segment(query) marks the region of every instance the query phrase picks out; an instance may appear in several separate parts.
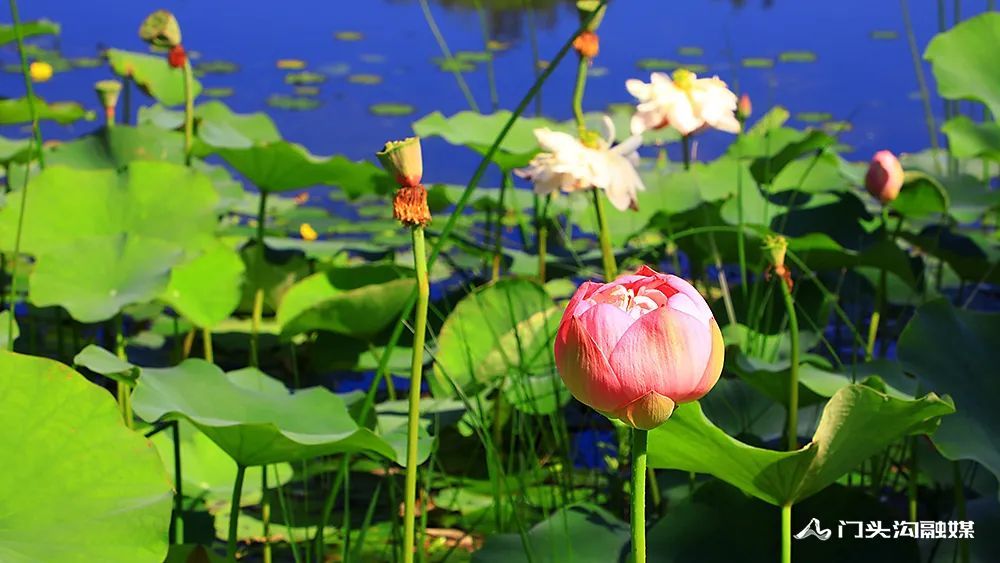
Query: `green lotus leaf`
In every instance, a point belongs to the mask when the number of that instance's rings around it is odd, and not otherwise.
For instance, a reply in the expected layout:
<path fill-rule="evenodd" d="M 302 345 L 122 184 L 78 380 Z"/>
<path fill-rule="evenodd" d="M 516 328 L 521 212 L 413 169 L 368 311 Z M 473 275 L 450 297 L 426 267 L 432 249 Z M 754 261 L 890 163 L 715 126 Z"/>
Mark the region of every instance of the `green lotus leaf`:
<path fill-rule="evenodd" d="M 969 99 L 983 102 L 995 116 L 1000 115 L 1000 70 L 993 55 L 995 46 L 1000 42 L 1000 13 L 987 12 L 960 22 L 950 29 L 935 36 L 927 46 L 923 57 L 931 63 L 940 96 L 947 99 Z"/>
<path fill-rule="evenodd" d="M 890 205 L 893 210 L 912 220 L 939 216 L 948 212 L 949 204 L 948 192 L 940 182 L 932 176 L 919 171 L 910 171 L 905 174 L 904 182 L 896 199 L 892 201 Z"/>
<path fill-rule="evenodd" d="M 499 111 L 492 114 L 485 115 L 470 111 L 462 111 L 447 118 L 439 112 L 434 112 L 414 122 L 413 129 L 416 134 L 422 137 L 442 136 L 449 144 L 467 146 L 484 156 L 512 114 L 508 111 Z M 544 118 L 521 118 L 516 121 L 508 132 L 493 159 L 501 168 L 508 170 L 525 165 L 540 150 L 533 132 L 536 128 L 562 129 L 562 125 Z"/>
<path fill-rule="evenodd" d="M 955 412 L 951 402 L 932 394 L 916 400 L 905 400 L 891 397 L 866 386 L 854 384 L 844 387 L 831 398 L 824 409 L 814 436 L 809 444 L 796 451 L 775 451 L 747 445 L 729 436 L 706 418 L 698 402 L 679 406 L 667 422 L 649 433 L 649 463 L 651 467 L 677 469 L 711 474 L 766 502 L 776 505 L 799 501 L 818 492 L 858 465 L 890 444 L 910 434 L 930 431 L 941 416 Z"/>
<path fill-rule="evenodd" d="M 370 338 L 397 321 L 416 286 L 411 271 L 392 265 L 373 264 L 351 267 L 337 267 L 306 277 L 287 290 L 276 313 L 284 335 L 292 335 L 313 330 L 324 330 L 361 338 Z"/>
<path fill-rule="evenodd" d="M 171 271 L 169 283 L 162 295 L 162 299 L 179 313 L 199 327 L 210 329 L 228 318 L 240 303 L 244 278 L 245 266 L 239 254 L 231 248 L 220 242 L 215 242 L 197 258 L 175 268 Z"/>
<path fill-rule="evenodd" d="M 958 158 L 985 158 L 1000 162 L 1000 124 L 995 122 L 975 123 L 965 116 L 959 116 L 948 121 L 941 127 L 948 139 L 949 150 Z"/>
<path fill-rule="evenodd" d="M 351 198 L 367 194 L 385 194 L 392 190 L 394 183 L 384 171 L 367 161 L 354 162 L 342 156 L 320 157 L 313 155 L 302 146 L 284 141 L 268 142 L 245 148 L 221 148 L 214 151 L 262 191 L 275 192 L 324 185 L 337 186 Z"/>
<path fill-rule="evenodd" d="M 227 105 L 220 101 L 211 101 L 195 106 L 195 131 L 198 139 L 209 147 L 196 147 L 196 153 L 211 153 L 211 147 L 226 148 L 248 148 L 257 143 L 268 143 L 281 140 L 281 135 L 270 116 L 261 112 L 241 114 L 232 111 Z M 164 129 L 177 130 L 182 129 L 184 124 L 184 112 L 171 110 L 161 105 L 140 108 L 138 118 L 139 123 L 148 123 Z"/>
<path fill-rule="evenodd" d="M 1000 478 L 1000 439 L 996 432 L 1000 419 L 994 401 L 1000 391 L 1000 384 L 996 377 L 996 346 L 1000 339 L 1000 314 L 976 312 L 953 308 L 943 298 L 922 305 L 900 335 L 897 353 L 907 370 L 915 374 L 926 388 L 953 396 L 958 409 L 955 415 L 945 418 L 932 438 L 939 450 L 949 459 L 974 459 Z"/>
<path fill-rule="evenodd" d="M 6 406 L 0 410 L 0 449 L 15 454 L 0 473 L 0 497 L 4 498 L 0 524 L 0 559 L 10 563 L 121 561 L 159 563 L 167 554 L 167 535 L 171 510 L 171 482 L 150 442 L 125 427 L 113 399 L 108 393 L 65 365 L 43 358 L 0 352 L 0 390 Z"/>
<path fill-rule="evenodd" d="M 102 128 L 89 135 L 83 136 L 68 142 L 57 144 L 47 149 L 46 162 L 48 166 L 62 165 L 74 168 L 90 170 L 109 169 L 119 169 L 136 161 L 164 161 L 179 164 L 184 164 L 184 154 L 183 137 L 180 133 L 164 130 L 146 125 L 134 127 L 120 125 L 110 128 Z"/>
<path fill-rule="evenodd" d="M 46 19 L 39 20 L 20 22 L 20 31 L 22 38 L 26 38 L 43 35 L 59 35 L 61 30 L 60 24 Z M 16 41 L 15 29 L 13 25 L 4 24 L 0 26 L 0 46 Z"/>
<path fill-rule="evenodd" d="M 113 71 L 122 78 L 134 80 L 136 84 L 151 96 L 164 105 L 173 106 L 184 104 L 185 100 L 183 70 L 176 68 L 171 68 L 164 55 L 152 55 L 113 49 L 108 49 L 106 55 Z M 193 96 L 197 97 L 202 87 L 198 79 L 193 79 Z"/>
<path fill-rule="evenodd" d="M 189 359 L 172 368 L 143 370 L 133 396 L 133 406 L 135 413 L 149 421 L 187 419 L 221 448 L 238 464 L 247 467 L 293 461 L 338 453 L 363 453 L 405 463 L 405 438 L 389 440 L 361 427 L 352 419 L 342 398 L 320 387 L 297 390 L 294 394 L 276 391 L 275 387 L 262 385 L 256 390 L 233 380 L 239 377 L 223 373 L 220 368 L 203 360 Z"/>
<path fill-rule="evenodd" d="M 507 563 L 525 561 L 552 563 L 571 561 L 575 563 L 606 563 L 620 560 L 629 537 L 629 526 L 602 508 L 591 504 L 578 504 L 558 510 L 548 518 L 531 528 L 523 537 L 517 534 L 504 534 L 492 536 L 487 539 L 483 548 L 473 554 L 472 561 L 476 563 Z"/>
<path fill-rule="evenodd" d="M 34 96 L 35 111 L 39 121 L 54 121 L 62 125 L 70 124 L 79 120 L 94 120 L 94 114 L 85 110 L 81 105 L 75 102 L 47 102 L 41 98 Z M 16 98 L 0 99 L 0 125 L 11 125 L 31 123 L 32 115 L 29 100 L 25 98 Z"/>
<path fill-rule="evenodd" d="M 527 280 L 513 279 L 500 281 L 471 293 L 461 300 L 447 318 L 438 335 L 436 361 L 430 383 L 437 396 L 450 396 L 454 393 L 452 383 L 463 389 L 473 385 L 490 385 L 503 378 L 554 373 L 554 362 L 551 351 L 562 310 L 557 307 L 541 285 Z"/>

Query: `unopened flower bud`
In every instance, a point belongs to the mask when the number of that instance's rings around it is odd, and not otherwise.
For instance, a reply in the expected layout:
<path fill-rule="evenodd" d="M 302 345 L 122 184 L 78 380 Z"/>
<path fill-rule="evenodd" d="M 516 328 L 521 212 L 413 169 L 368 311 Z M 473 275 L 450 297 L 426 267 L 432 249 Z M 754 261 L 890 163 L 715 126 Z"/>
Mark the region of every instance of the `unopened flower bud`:
<path fill-rule="evenodd" d="M 763 248 L 771 265 L 765 273 L 767 279 L 770 279 L 772 273 L 783 280 L 790 291 L 793 284 L 790 271 L 785 265 L 785 260 L 788 243 L 786 237 L 779 235 L 768 235 L 764 237 Z"/>
<path fill-rule="evenodd" d="M 170 48 L 181 44 L 182 37 L 178 21 L 172 13 L 166 10 L 158 10 L 149 15 L 143 22 L 139 29 L 139 35 L 141 39 L 155 46 L 165 48 Z"/>
<path fill-rule="evenodd" d="M 573 47 L 582 58 L 589 59 L 595 58 L 599 52 L 599 37 L 595 32 L 589 31 L 583 31 L 573 40 Z"/>
<path fill-rule="evenodd" d="M 101 104 L 105 111 L 105 114 L 109 123 L 113 122 L 116 107 L 122 87 L 121 81 L 113 80 L 102 80 L 95 83 L 95 90 Z"/>
<path fill-rule="evenodd" d="M 871 162 L 865 178 L 865 186 L 868 192 L 884 205 L 893 201 L 898 195 L 904 181 L 904 171 L 899 161 L 893 153 L 887 150 L 883 150 L 876 153 Z"/>
<path fill-rule="evenodd" d="M 412 137 L 399 141 L 391 141 L 385 144 L 384 149 L 375 154 L 387 172 L 393 176 L 401 187 L 410 187 L 419 186 L 422 178 L 422 157 L 420 141 L 419 137 Z"/>
<path fill-rule="evenodd" d="M 744 122 L 752 115 L 752 105 L 751 100 L 748 94 L 744 93 L 739 97 L 736 114 L 737 119 Z"/>
<path fill-rule="evenodd" d="M 593 32 L 597 30 L 602 21 L 606 11 L 606 4 L 602 5 L 599 0 L 578 0 L 576 5 L 581 22 L 586 21 L 587 18 L 596 11 L 598 12 L 591 20 L 587 26 L 587 31 Z"/>
<path fill-rule="evenodd" d="M 168 58 L 167 56 L 168 64 L 173 68 L 183 68 L 187 59 L 186 53 L 182 45 L 178 44 L 170 48 L 168 52 Z"/>

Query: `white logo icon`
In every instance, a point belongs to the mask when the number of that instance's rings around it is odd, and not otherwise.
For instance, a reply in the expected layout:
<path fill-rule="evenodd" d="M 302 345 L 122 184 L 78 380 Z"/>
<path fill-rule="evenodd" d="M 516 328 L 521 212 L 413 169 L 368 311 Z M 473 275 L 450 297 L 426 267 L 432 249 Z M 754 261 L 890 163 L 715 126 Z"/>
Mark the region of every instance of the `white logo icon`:
<path fill-rule="evenodd" d="M 800 540 L 810 536 L 818 537 L 819 540 L 824 541 L 828 540 L 832 534 L 831 529 L 823 529 L 818 519 L 813 517 L 810 522 L 799 532 L 793 536 L 795 539 Z"/>

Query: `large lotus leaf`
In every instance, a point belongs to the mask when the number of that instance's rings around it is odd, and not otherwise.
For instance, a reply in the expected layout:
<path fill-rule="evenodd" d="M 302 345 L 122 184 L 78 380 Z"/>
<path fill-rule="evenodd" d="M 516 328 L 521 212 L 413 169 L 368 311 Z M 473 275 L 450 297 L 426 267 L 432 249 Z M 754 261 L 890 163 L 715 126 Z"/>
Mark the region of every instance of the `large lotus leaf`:
<path fill-rule="evenodd" d="M 777 509 L 742 493 L 737 489 L 716 480 L 699 487 L 693 496 L 671 505 L 665 517 L 657 522 L 647 531 L 648 563 L 700 563 L 715 562 L 772 563 L 779 550 L 780 520 Z M 919 561 L 919 551 L 914 538 L 854 538 L 854 526 L 846 526 L 843 539 L 834 535 L 831 541 L 824 542 L 811 538 L 793 543 L 794 560 L 812 563 L 873 563 Z M 863 489 L 835 485 L 793 508 L 791 531 L 797 533 L 815 517 L 823 527 L 833 529 L 835 534 L 840 521 L 847 519 L 866 522 L 880 521 L 890 528 L 899 515 L 890 506 L 865 493 Z"/>
<path fill-rule="evenodd" d="M 0 513 L 0 559 L 10 563 L 121 561 L 158 563 L 166 556 L 171 506 L 171 483 L 150 443 L 124 426 L 112 396 L 63 364 L 44 358 L 0 352 L 0 393 L 4 398 L 4 408 L 0 409 L 0 447 L 8 456 L 0 473 L 0 495 L 3 499 L 3 509 Z"/>
<path fill-rule="evenodd" d="M 943 125 L 942 130 L 948 138 L 948 147 L 957 158 L 987 158 L 996 161 L 1000 161 L 1000 126 L 997 122 L 975 123 L 966 116 L 960 116 L 950 120 Z"/>
<path fill-rule="evenodd" d="M 266 142 L 243 148 L 221 148 L 214 151 L 262 191 L 273 192 L 323 185 L 337 186 L 351 198 L 367 194 L 383 194 L 389 192 L 394 184 L 384 171 L 367 161 L 354 162 L 342 156 L 320 157 L 312 154 L 302 146 L 284 141 Z"/>
<path fill-rule="evenodd" d="M 270 143 L 281 139 L 279 131 L 271 118 L 266 113 L 237 114 L 221 101 L 215 100 L 195 106 L 195 131 L 200 140 L 211 147 L 228 148 L 247 148 L 256 143 Z M 171 110 L 160 105 L 140 108 L 138 118 L 139 123 L 148 123 L 160 128 L 172 130 L 182 128 L 184 124 L 184 112 Z M 207 148 L 198 152 L 208 152 Z"/>
<path fill-rule="evenodd" d="M 994 56 L 996 44 L 1000 44 L 1000 13 L 991 12 L 982 14 L 959 23 L 949 30 L 935 36 L 928 45 L 924 55 L 925 59 L 931 62 L 940 95 L 947 99 L 969 99 L 979 101 L 987 105 L 993 115 L 1000 115 L 1000 72 Z"/>
<path fill-rule="evenodd" d="M 917 288 L 919 284 L 918 276 L 913 269 L 918 265 L 899 246 L 886 239 L 879 239 L 858 251 L 845 248 L 824 233 L 810 233 L 805 235 L 789 239 L 789 250 L 793 252 L 811 269 L 817 271 L 835 271 L 843 268 L 868 267 L 883 269 L 894 275 L 911 288 Z"/>
<path fill-rule="evenodd" d="M 786 144 L 779 146 L 775 142 L 780 138 L 776 135 L 772 135 L 771 138 L 753 139 L 758 142 L 773 143 L 767 148 L 772 151 L 767 155 L 755 159 L 750 169 L 755 180 L 761 184 L 772 184 L 787 166 L 806 154 L 825 149 L 833 145 L 836 141 L 833 137 L 819 130 L 812 130 L 792 136 Z"/>
<path fill-rule="evenodd" d="M 236 381 L 214 365 L 198 359 L 189 359 L 175 367 L 163 369 L 144 369 L 133 395 L 133 408 L 137 414 L 147 420 L 186 418 L 231 456 L 238 465 L 251 466 L 293 461 L 338 453 L 361 452 L 405 463 L 405 440 L 391 443 L 368 429 L 360 427 L 351 417 L 342 398 L 320 387 L 297 390 L 293 395 L 268 386 L 258 391 Z"/>
<path fill-rule="evenodd" d="M 103 128 L 91 134 L 68 142 L 56 144 L 47 150 L 46 160 L 47 166 L 64 165 L 72 168 L 85 169 L 119 169 L 137 160 L 150 161 L 166 161 L 180 164 L 184 163 L 183 136 L 179 133 L 167 131 L 146 125 L 134 127 L 119 125 L 111 128 Z"/>
<path fill-rule="evenodd" d="M 894 398 L 862 385 L 852 384 L 835 393 L 824 409 L 812 441 L 801 449 L 793 451 L 776 451 L 750 446 L 731 437 L 708 420 L 697 402 L 679 406 L 667 422 L 649 433 L 649 464 L 654 467 L 676 469 L 711 474 L 773 505 L 799 501 L 823 489 L 862 462 L 904 436 L 929 431 L 940 416 L 954 412 L 953 404 L 932 394 L 913 401 Z"/>
<path fill-rule="evenodd" d="M 942 259 L 963 279 L 979 282 L 1000 283 L 1000 248 L 986 235 L 969 230 L 959 231 L 937 225 L 930 225 L 916 235 L 905 231 L 900 235 L 922 252 Z"/>
<path fill-rule="evenodd" d="M 175 244 L 157 239 L 117 234 L 79 238 L 68 244 L 38 253 L 35 266 L 31 273 L 29 298 L 34 305 L 40 307 L 55 305 L 63 306 L 77 321 L 88 323 L 103 321 L 111 318 L 128 305 L 147 302 L 159 295 L 167 285 L 171 269 L 183 259 L 182 249 Z"/>
<path fill-rule="evenodd" d="M 35 111 L 39 121 L 46 121 L 51 120 L 63 125 L 72 123 L 81 119 L 92 120 L 94 116 L 93 112 L 88 112 L 79 104 L 75 102 L 47 102 L 35 95 L 34 100 Z M 0 125 L 10 125 L 28 123 L 32 121 L 30 104 L 28 98 L 20 98 L 0 99 Z"/>
<path fill-rule="evenodd" d="M 238 469 L 232 458 L 209 438 L 185 420 L 180 420 L 180 451 L 182 464 L 183 494 L 187 497 L 205 499 L 209 504 L 211 509 L 231 503 L 232 486 Z M 173 479 L 174 463 L 174 434 L 169 428 L 154 435 L 151 440 L 158 450 L 165 469 Z M 247 470 L 241 496 L 241 505 L 250 505 L 259 502 L 261 495 L 261 467 L 252 467 Z M 293 472 L 292 467 L 286 463 L 280 463 L 269 467 L 270 486 L 283 485 L 291 480 Z M 274 483 L 275 469 L 277 470 L 278 483 Z"/>
<path fill-rule="evenodd" d="M 169 65 L 164 55 L 152 55 L 113 49 L 108 49 L 106 55 L 114 72 L 122 78 L 134 80 L 137 85 L 162 104 L 169 106 L 175 106 L 185 103 L 183 71 Z M 201 91 L 202 87 L 198 79 L 193 79 L 193 95 L 197 96 Z"/>
<path fill-rule="evenodd" d="M 917 375 L 924 387 L 953 396 L 958 410 L 955 415 L 945 418 L 932 440 L 948 459 L 974 459 L 1000 478 L 1000 437 L 996 434 L 1000 425 L 1000 413 L 994 402 L 1000 394 L 1000 382 L 997 378 L 996 352 L 1000 337 L 1000 314 L 972 312 L 954 308 L 944 300 L 934 300 L 920 307 L 900 336 L 897 353 L 907 370 Z"/>
<path fill-rule="evenodd" d="M 896 199 L 892 201 L 890 205 L 891 209 L 912 220 L 935 217 L 948 212 L 949 204 L 948 193 L 938 180 L 932 176 L 919 171 L 910 171 L 905 174 L 904 182 Z"/>
<path fill-rule="evenodd" d="M 244 286 L 244 293 L 240 308 L 249 311 L 252 306 L 257 289 L 263 289 L 265 310 L 277 310 L 286 292 L 299 280 L 309 275 L 312 268 L 304 253 L 296 250 L 279 250 L 265 247 L 265 252 L 261 252 L 254 242 L 243 247 L 240 252 L 245 265 L 246 279 Z"/>
<path fill-rule="evenodd" d="M 551 373 L 554 368 L 551 349 L 561 313 L 541 285 L 528 280 L 514 279 L 500 281 L 469 294 L 456 305 L 439 332 L 435 366 L 431 383 L 436 394 L 446 396 L 452 394 L 452 382 L 461 388 L 477 383 L 487 385 L 503 377 Z"/>
<path fill-rule="evenodd" d="M 22 22 L 19 25 L 22 38 L 32 37 L 42 35 L 58 35 L 61 29 L 60 24 L 44 19 Z M 3 24 L 0 27 L 0 46 L 12 42 L 16 40 L 15 30 L 13 25 Z"/>
<path fill-rule="evenodd" d="M 199 327 L 210 328 L 227 319 L 240 303 L 245 267 L 242 259 L 236 251 L 220 242 L 215 242 L 198 257 L 172 270 L 169 283 L 161 298 L 179 313 Z"/>
<path fill-rule="evenodd" d="M 27 138 L 23 139 L 10 139 L 0 136 L 0 164 L 6 164 L 12 162 L 24 163 L 29 157 L 29 151 L 32 146 L 32 140 Z"/>
<path fill-rule="evenodd" d="M 599 506 L 588 504 L 579 504 L 558 510 L 548 518 L 531 528 L 526 534 L 527 550 L 519 534 L 504 534 L 492 536 L 487 539 L 483 548 L 473 554 L 472 561 L 478 563 L 510 563 L 522 561 L 561 563 L 571 561 L 575 563 L 605 563 L 621 561 L 629 536 L 629 526 Z"/>
<path fill-rule="evenodd" d="M 389 264 L 372 264 L 352 267 L 337 267 L 308 276 L 291 287 L 284 296 L 277 312 L 277 318 L 284 334 L 291 335 L 313 330 L 325 330 L 359 338 L 369 338 L 396 322 L 416 286 L 411 271 Z"/>
<path fill-rule="evenodd" d="M 484 155 L 500 134 L 504 126 L 512 115 L 510 111 L 503 110 L 492 114 L 485 115 L 470 111 L 463 111 L 447 118 L 439 112 L 434 112 L 412 123 L 415 134 L 424 137 L 440 136 L 453 145 L 466 146 Z M 501 168 L 507 170 L 526 165 L 540 149 L 533 131 L 537 128 L 563 129 L 560 124 L 544 118 L 530 118 L 522 117 L 516 120 L 506 135 L 493 159 Z"/>
<path fill-rule="evenodd" d="M 163 162 L 144 162 L 136 161 L 120 174 L 112 170 L 78 170 L 65 167 L 49 167 L 32 180 L 30 197 L 24 215 L 21 251 L 36 255 L 69 244 L 80 238 L 128 234 L 132 236 L 170 242 L 186 248 L 202 248 L 212 241 L 217 220 L 214 208 L 218 198 L 209 180 L 203 175 L 182 166 Z M 4 249 L 12 249 L 20 210 L 21 197 L 15 197 L 0 212 L 0 243 Z"/>

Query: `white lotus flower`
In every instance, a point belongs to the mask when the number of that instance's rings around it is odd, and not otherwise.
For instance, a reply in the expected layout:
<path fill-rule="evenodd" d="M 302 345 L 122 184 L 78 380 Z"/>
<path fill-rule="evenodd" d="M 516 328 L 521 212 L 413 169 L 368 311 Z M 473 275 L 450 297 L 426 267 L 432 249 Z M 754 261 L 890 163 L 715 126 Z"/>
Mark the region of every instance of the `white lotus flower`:
<path fill-rule="evenodd" d="M 641 137 L 633 136 L 618 145 L 611 146 L 616 132 L 609 117 L 603 116 L 607 134 L 605 140 L 595 136 L 592 146 L 588 146 L 572 135 L 544 128 L 533 130 L 537 140 L 544 151 L 533 158 L 527 167 L 515 171 L 516 175 L 533 181 L 535 193 L 547 194 L 559 191 L 570 192 L 592 188 L 603 189 L 612 203 L 618 210 L 637 209 L 636 196 L 645 187 L 635 167 L 639 161 L 637 150 L 641 143 Z"/>
<path fill-rule="evenodd" d="M 653 72 L 649 84 L 636 79 L 626 80 L 626 88 L 638 100 L 637 111 L 631 122 L 632 134 L 640 134 L 646 130 L 672 126 L 683 135 L 689 135 L 709 126 L 730 133 L 737 133 L 741 127 L 735 116 L 737 105 L 737 96 L 717 77 L 699 79 L 695 73 L 682 69 L 673 72 L 673 80 L 664 73 Z"/>

